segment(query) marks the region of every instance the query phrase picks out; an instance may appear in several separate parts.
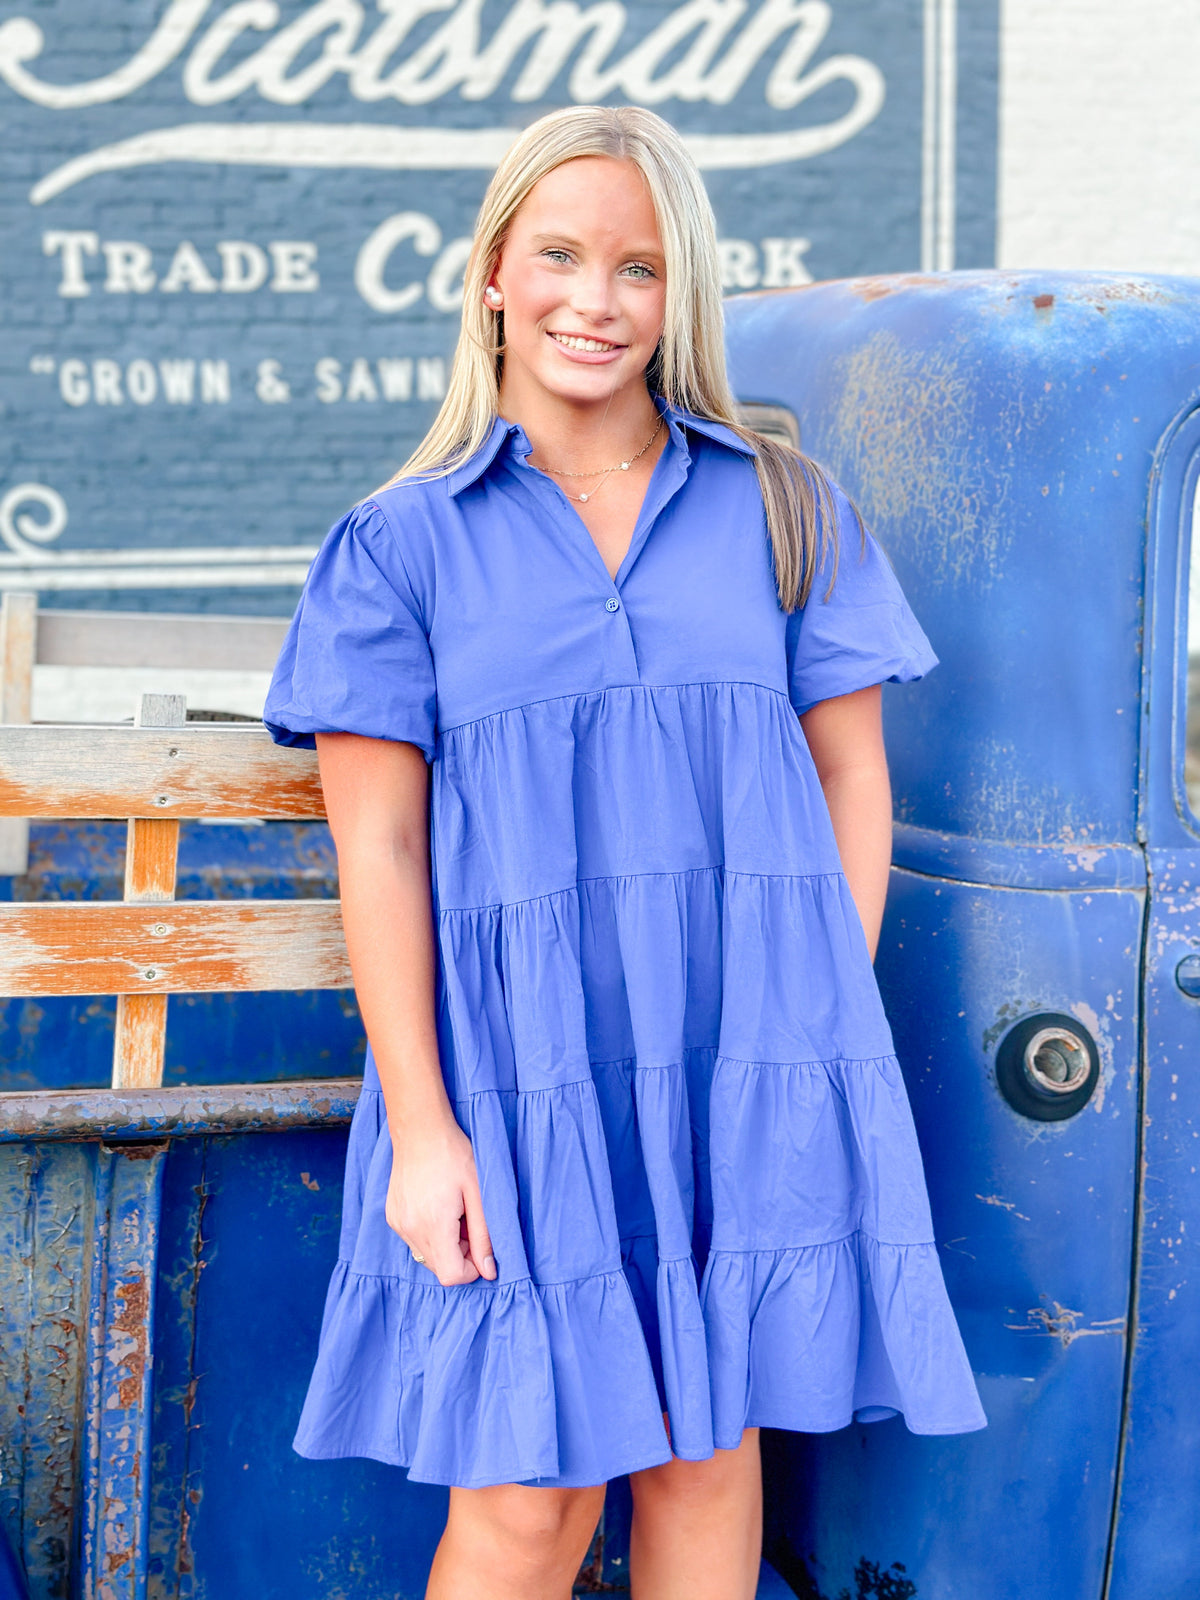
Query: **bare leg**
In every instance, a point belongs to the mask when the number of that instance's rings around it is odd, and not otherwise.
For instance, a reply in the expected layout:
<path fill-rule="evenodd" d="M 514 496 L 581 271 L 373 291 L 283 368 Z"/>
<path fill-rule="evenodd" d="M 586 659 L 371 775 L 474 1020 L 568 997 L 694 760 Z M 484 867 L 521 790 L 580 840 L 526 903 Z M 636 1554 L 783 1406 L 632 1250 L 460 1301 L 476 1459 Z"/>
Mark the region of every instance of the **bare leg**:
<path fill-rule="evenodd" d="M 711 1459 L 695 1462 L 678 1459 L 630 1474 L 634 1506 L 630 1553 L 631 1600 L 753 1600 L 757 1588 L 762 1542 L 762 1486 L 758 1428 L 746 1428 L 736 1450 L 717 1449 Z"/>
<path fill-rule="evenodd" d="M 483 1594 L 490 1600 L 570 1600 L 571 1588 L 591 1542 L 603 1508 L 606 1485 L 566 1489 L 510 1484 L 475 1489 L 451 1488 L 448 1520 L 432 1564 L 425 1600 L 476 1600 Z"/>

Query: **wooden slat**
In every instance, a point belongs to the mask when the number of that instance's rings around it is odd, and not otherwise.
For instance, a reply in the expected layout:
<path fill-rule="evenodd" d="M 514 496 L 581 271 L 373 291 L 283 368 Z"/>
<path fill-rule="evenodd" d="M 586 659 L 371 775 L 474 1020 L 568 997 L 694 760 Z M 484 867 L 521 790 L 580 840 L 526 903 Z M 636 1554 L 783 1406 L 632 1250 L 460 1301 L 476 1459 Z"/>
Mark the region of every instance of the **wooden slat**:
<path fill-rule="evenodd" d="M 31 592 L 9 590 L 0 601 L 0 722 L 27 724 L 31 718 L 33 669 L 37 635 L 37 595 Z M 0 816 L 0 875 L 23 875 L 28 870 L 29 826 L 27 815 Z"/>
<path fill-rule="evenodd" d="M 118 997 L 111 1082 L 114 1089 L 161 1087 L 164 1069 L 168 999 L 166 994 L 122 994 Z M 124 890 L 126 903 L 158 904 L 174 901 L 180 825 L 179 820 L 130 818 L 128 822 Z M 144 694 L 140 699 L 134 723 L 139 728 L 179 729 L 186 724 L 186 699 L 176 695 Z"/>
<path fill-rule="evenodd" d="M 24 875 L 28 870 L 29 848 L 29 823 L 26 817 L 0 815 L 0 876 Z"/>
<path fill-rule="evenodd" d="M 36 595 L 30 592 L 11 591 L 4 593 L 0 612 L 0 721 L 8 723 L 28 723 L 31 715 L 32 693 L 32 671 L 35 657 L 37 626 Z"/>
<path fill-rule="evenodd" d="M 111 1081 L 113 1090 L 151 1089 L 162 1086 L 164 1071 L 168 996 L 164 994 L 125 994 L 118 995 Z"/>
<path fill-rule="evenodd" d="M 261 671 L 272 670 L 289 624 L 286 618 L 186 615 L 50 609 L 38 614 L 36 662 L 45 665 Z"/>
<path fill-rule="evenodd" d="M 324 809 L 315 752 L 276 746 L 262 726 L 249 724 L 232 727 L 192 724 L 178 730 L 80 726 L 0 727 L 0 815 L 64 818 L 175 817 L 242 818 L 320 818 Z"/>
<path fill-rule="evenodd" d="M 26 874 L 29 868 L 29 820 L 22 817 L 9 817 L 0 815 L 0 876 L 20 876 Z"/>
<path fill-rule="evenodd" d="M 170 905 L 144 906 L 97 902 L 0 903 L 0 996 L 26 996 L 132 994 L 345 988 L 352 984 L 342 929 L 340 903 L 334 900 L 174 901 Z"/>
<path fill-rule="evenodd" d="M 174 900 L 180 823 L 176 820 L 133 818 L 128 822 L 124 897 L 127 902 L 151 902 Z"/>

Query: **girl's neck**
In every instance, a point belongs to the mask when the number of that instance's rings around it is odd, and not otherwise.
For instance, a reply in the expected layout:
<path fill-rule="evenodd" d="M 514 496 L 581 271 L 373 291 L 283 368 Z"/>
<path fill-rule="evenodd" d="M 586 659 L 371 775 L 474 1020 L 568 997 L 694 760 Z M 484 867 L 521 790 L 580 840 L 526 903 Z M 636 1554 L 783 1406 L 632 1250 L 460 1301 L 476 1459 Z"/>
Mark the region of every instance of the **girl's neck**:
<path fill-rule="evenodd" d="M 628 457 L 640 449 L 659 419 L 658 409 L 645 385 L 629 386 L 604 401 L 577 405 L 553 396 L 514 395 L 511 386 L 500 385 L 500 414 L 507 420 L 519 423 L 533 446 L 533 457 L 541 463 L 572 470 L 602 469 Z"/>

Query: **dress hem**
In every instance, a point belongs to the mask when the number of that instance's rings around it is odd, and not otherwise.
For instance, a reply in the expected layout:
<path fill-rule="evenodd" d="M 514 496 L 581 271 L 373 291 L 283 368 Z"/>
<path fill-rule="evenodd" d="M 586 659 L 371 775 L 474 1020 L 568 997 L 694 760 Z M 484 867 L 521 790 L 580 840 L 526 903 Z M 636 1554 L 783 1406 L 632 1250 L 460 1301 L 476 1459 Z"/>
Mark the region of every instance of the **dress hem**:
<path fill-rule="evenodd" d="M 383 1450 L 312 1447 L 302 1447 L 293 1441 L 292 1449 L 304 1459 L 317 1460 L 369 1459 L 404 1471 L 410 1481 L 445 1487 L 477 1488 L 509 1484 L 578 1487 L 599 1486 L 620 1477 L 677 1459 L 694 1462 L 711 1460 L 718 1450 L 738 1449 L 741 1438 L 732 1442 L 714 1438 L 714 1448 L 706 1452 L 651 1452 L 647 1458 L 610 1470 L 603 1479 L 574 1481 L 578 1475 L 567 1474 L 557 1477 L 531 1475 L 526 1478 L 496 1478 L 485 1475 L 462 1482 L 417 1475 L 396 1455 Z M 851 1426 L 868 1426 L 887 1421 L 902 1420 L 909 1434 L 918 1437 L 952 1437 L 980 1431 L 989 1426 L 988 1419 L 965 1421 L 960 1425 L 922 1428 L 911 1426 L 902 1409 L 889 1409 L 887 1416 L 861 1417 L 858 1412 L 871 1408 L 862 1405 L 846 1418 L 826 1423 L 815 1420 L 803 1425 L 771 1419 L 771 1415 L 760 1411 L 749 1413 L 742 1429 L 767 1428 L 775 1431 L 818 1434 L 835 1433 Z"/>
<path fill-rule="evenodd" d="M 669 1462 L 673 1458 L 671 1450 L 652 1452 L 651 1456 L 635 1465 L 616 1468 L 601 1479 L 587 1479 L 572 1473 L 557 1477 L 533 1474 L 524 1478 L 497 1478 L 486 1475 L 462 1482 L 420 1475 L 412 1470 L 400 1459 L 383 1451 L 378 1452 L 346 1449 L 301 1448 L 293 1441 L 292 1450 L 304 1459 L 327 1460 L 368 1459 L 405 1471 L 408 1481 L 444 1487 L 479 1488 L 510 1484 L 571 1488 L 598 1487 L 624 1475 Z"/>

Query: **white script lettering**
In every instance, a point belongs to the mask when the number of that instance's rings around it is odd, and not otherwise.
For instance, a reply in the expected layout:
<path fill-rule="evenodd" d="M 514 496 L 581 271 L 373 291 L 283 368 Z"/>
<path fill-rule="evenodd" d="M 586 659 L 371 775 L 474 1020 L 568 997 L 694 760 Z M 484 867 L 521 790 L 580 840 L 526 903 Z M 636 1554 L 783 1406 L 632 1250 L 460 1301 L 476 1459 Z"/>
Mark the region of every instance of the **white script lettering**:
<path fill-rule="evenodd" d="M 470 237 L 455 239 L 442 250 L 442 231 L 432 218 L 421 212 L 401 212 L 385 219 L 364 242 L 357 256 L 354 275 L 355 286 L 366 303 L 375 311 L 395 313 L 413 306 L 422 295 L 422 284 L 413 280 L 398 288 L 389 288 L 383 279 L 392 255 L 401 243 L 410 240 L 417 255 L 429 257 L 440 251 L 427 277 L 424 289 L 432 308 L 445 312 L 457 311 L 462 301 L 462 276 L 471 245 Z"/>
<path fill-rule="evenodd" d="M 424 104 L 457 90 L 467 99 L 486 99 L 523 55 L 526 61 L 511 91 L 515 101 L 539 101 L 567 67 L 570 98 L 588 102 L 617 92 L 640 104 L 673 99 L 729 104 L 774 47 L 781 47 L 764 89 L 767 105 L 788 110 L 827 82 L 848 81 L 859 93 L 881 78 L 878 69 L 861 56 L 832 56 L 808 79 L 807 66 L 827 34 L 833 17 L 830 0 L 765 0 L 748 16 L 747 0 L 686 0 L 622 56 L 612 59 L 627 28 L 628 9 L 620 0 L 516 0 L 487 40 L 482 35 L 482 0 L 376 0 L 377 25 L 367 37 L 368 17 L 364 0 L 319 0 L 218 76 L 219 64 L 248 33 L 270 33 L 281 20 L 277 0 L 236 0 L 196 39 L 208 0 L 171 0 L 151 37 L 122 68 L 87 82 L 64 86 L 39 79 L 27 68 L 44 51 L 44 32 L 31 18 L 15 17 L 0 26 L 0 77 L 21 97 L 51 109 L 68 109 L 125 99 L 157 77 L 196 40 L 183 69 L 183 91 L 194 105 L 228 103 L 251 89 L 273 104 L 293 106 L 306 102 L 338 75 L 345 75 L 351 96 L 365 103 L 390 98 L 406 105 Z M 421 17 L 446 12 L 445 22 L 397 64 L 385 70 Z"/>
<path fill-rule="evenodd" d="M 588 103 L 620 95 L 635 103 L 729 104 L 761 74 L 763 102 L 773 111 L 789 111 L 833 84 L 849 88 L 852 102 L 830 120 L 764 132 L 708 132 L 684 135 L 698 163 L 708 169 L 744 168 L 805 159 L 843 145 L 876 117 L 885 99 L 881 69 L 863 56 L 842 53 L 815 60 L 833 21 L 831 0 L 709 0 L 684 0 L 641 37 L 626 43 L 632 9 L 620 0 L 512 0 L 499 22 L 485 34 L 482 0 L 377 0 L 370 17 L 364 0 L 315 0 L 283 25 L 278 0 L 233 0 L 201 31 L 209 0 L 171 0 L 149 38 L 121 68 L 85 82 L 64 85 L 41 79 L 30 68 L 46 47 L 43 31 L 30 17 L 11 18 L 0 26 L 0 80 L 29 102 L 57 111 L 113 103 L 140 91 L 181 57 L 182 94 L 193 106 L 216 106 L 253 92 L 270 105 L 300 107 L 341 76 L 352 100 L 421 106 L 456 93 L 464 101 L 487 100 L 511 77 L 510 99 L 524 103 L 553 99 L 564 76 L 567 99 Z M 283 121 L 190 122 L 146 131 L 76 156 L 35 182 L 30 197 L 38 205 L 97 173 L 176 161 L 399 170 L 491 169 L 516 133 L 509 119 L 490 127 L 401 127 L 378 123 Z M 406 49 L 416 24 L 433 14 L 445 20 Z"/>

